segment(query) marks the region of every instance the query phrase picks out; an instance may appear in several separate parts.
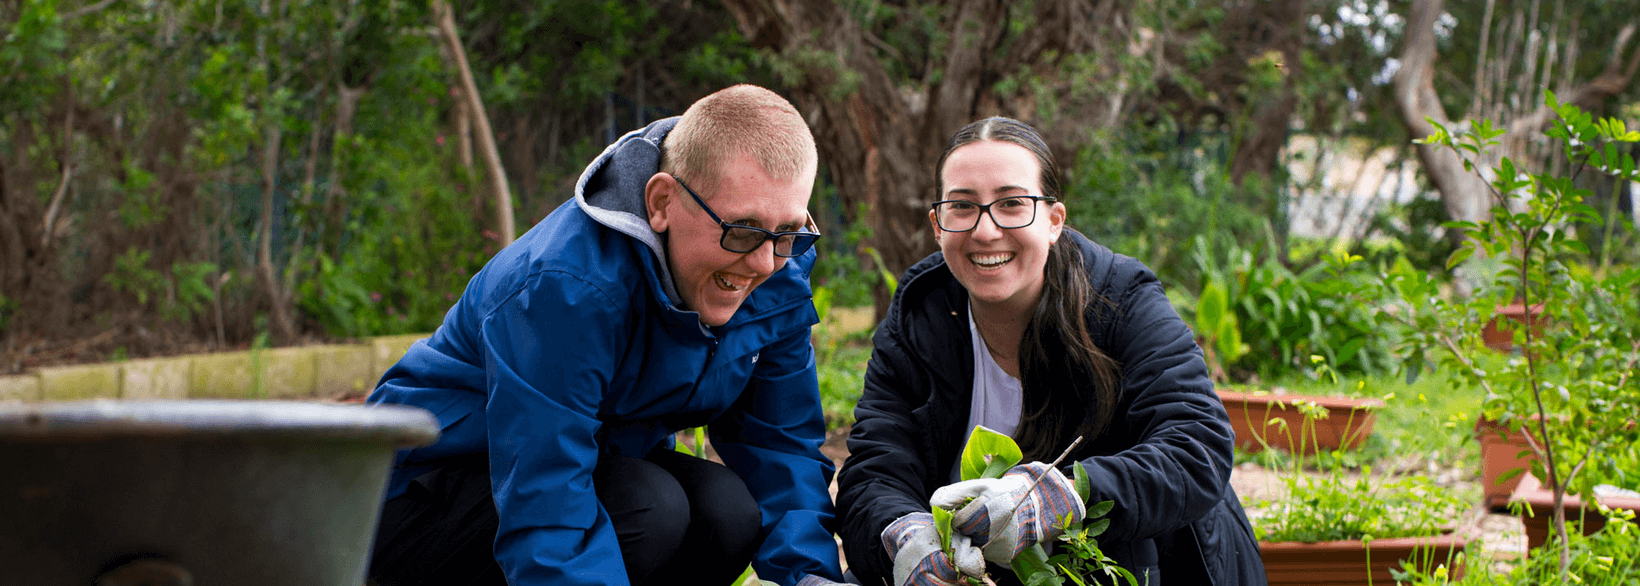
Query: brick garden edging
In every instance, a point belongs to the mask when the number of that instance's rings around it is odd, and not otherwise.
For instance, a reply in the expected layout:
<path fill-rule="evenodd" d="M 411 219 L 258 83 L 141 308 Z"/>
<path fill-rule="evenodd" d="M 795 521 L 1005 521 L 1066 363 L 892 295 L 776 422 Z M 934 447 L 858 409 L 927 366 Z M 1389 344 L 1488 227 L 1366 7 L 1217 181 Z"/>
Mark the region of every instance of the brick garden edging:
<path fill-rule="evenodd" d="M 358 343 L 322 345 L 204 354 L 32 369 L 21 375 L 0 376 L 0 402 L 21 401 L 54 401 L 102 398 L 147 399 L 220 398 L 281 398 L 332 397 L 367 394 L 384 372 L 403 355 L 415 341 L 427 338 L 427 333 L 368 338 Z"/>

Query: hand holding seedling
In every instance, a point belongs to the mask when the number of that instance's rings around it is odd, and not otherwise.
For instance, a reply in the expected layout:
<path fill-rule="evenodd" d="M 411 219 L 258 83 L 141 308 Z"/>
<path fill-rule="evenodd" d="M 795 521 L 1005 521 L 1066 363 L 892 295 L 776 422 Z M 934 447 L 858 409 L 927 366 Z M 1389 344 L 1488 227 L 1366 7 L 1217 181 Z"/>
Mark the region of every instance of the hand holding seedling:
<path fill-rule="evenodd" d="M 985 569 L 984 559 L 979 549 L 970 544 L 970 538 L 964 535 L 951 535 L 949 544 L 945 544 L 932 514 L 919 512 L 905 515 L 891 523 L 881 534 L 885 548 L 893 562 L 894 586 L 968 586 L 962 575 L 983 576 Z"/>
<path fill-rule="evenodd" d="M 957 483 L 936 490 L 929 501 L 934 508 L 957 509 L 952 519 L 953 533 L 971 537 L 973 544 L 982 546 L 986 560 L 1006 565 L 1028 547 L 1054 539 L 1063 532 L 1064 527 L 1080 523 L 1086 514 L 1086 507 L 1073 482 L 1056 468 L 1064 453 L 1052 463 L 1033 462 L 1013 467 L 999 478 L 980 478 Z"/>

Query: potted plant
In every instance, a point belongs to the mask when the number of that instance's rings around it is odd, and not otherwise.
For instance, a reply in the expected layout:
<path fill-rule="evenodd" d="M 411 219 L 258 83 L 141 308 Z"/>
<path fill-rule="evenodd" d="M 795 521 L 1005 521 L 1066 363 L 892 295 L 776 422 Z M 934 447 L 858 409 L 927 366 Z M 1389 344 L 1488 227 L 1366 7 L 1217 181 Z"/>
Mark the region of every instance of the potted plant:
<path fill-rule="evenodd" d="M 1451 568 L 1451 572 L 1462 574 L 1461 557 L 1468 540 L 1450 530 L 1465 507 L 1458 496 L 1423 475 L 1401 473 L 1410 468 L 1392 464 L 1376 472 L 1370 465 L 1355 473 L 1344 468 L 1346 458 L 1342 448 L 1323 449 L 1308 441 L 1318 473 L 1306 473 L 1303 457 L 1291 458 L 1291 468 L 1281 478 L 1288 493 L 1283 497 L 1248 503 L 1270 586 L 1310 584 L 1350 585 L 1357 584 L 1395 584 L 1392 572 L 1405 568 Z M 1300 436 L 1313 436 L 1321 409 L 1311 404 L 1300 427 Z"/>
<path fill-rule="evenodd" d="M 1509 352 L 1515 348 L 1514 339 L 1519 326 L 1499 321 L 1505 318 L 1513 320 L 1514 324 L 1522 324 L 1531 323 L 1536 335 L 1541 335 L 1540 317 L 1543 309 L 1542 303 L 1533 306 L 1529 312 L 1524 303 L 1517 302 L 1497 307 L 1495 316 L 1487 322 L 1482 331 L 1482 339 L 1486 346 L 1496 351 Z"/>
<path fill-rule="evenodd" d="M 1379 399 L 1280 394 L 1264 391 L 1244 391 L 1219 389 L 1217 393 L 1228 413 L 1236 437 L 1237 449 L 1245 453 L 1253 453 L 1272 447 L 1299 454 L 1307 453 L 1310 447 L 1326 450 L 1359 448 L 1371 433 L 1376 419 L 1375 411 L 1384 404 Z M 1305 424 L 1307 411 L 1316 415 L 1309 423 L 1313 432 L 1294 438 L 1291 432 Z"/>
<path fill-rule="evenodd" d="M 1632 513 L 1640 512 L 1640 494 L 1610 485 L 1597 485 L 1593 490 L 1595 503 L 1585 506 L 1584 500 L 1577 496 L 1566 496 L 1562 503 L 1567 521 L 1580 527 L 1583 535 L 1592 535 L 1607 524 L 1607 514 L 1599 509 L 1628 511 Z M 1518 484 L 1511 496 L 1511 502 L 1519 504 L 1529 549 L 1536 549 L 1547 543 L 1552 528 L 1550 522 L 1552 518 L 1554 503 L 1553 491 L 1532 474 L 1526 473 L 1520 477 Z M 1631 514 L 1628 518 L 1632 521 L 1636 518 Z"/>
<path fill-rule="evenodd" d="M 1536 461 L 1532 455 L 1530 446 L 1520 426 L 1511 426 L 1482 416 L 1477 419 L 1474 431 L 1474 437 L 1479 447 L 1482 494 L 1483 505 L 1494 512 L 1505 512 L 1524 471 Z"/>

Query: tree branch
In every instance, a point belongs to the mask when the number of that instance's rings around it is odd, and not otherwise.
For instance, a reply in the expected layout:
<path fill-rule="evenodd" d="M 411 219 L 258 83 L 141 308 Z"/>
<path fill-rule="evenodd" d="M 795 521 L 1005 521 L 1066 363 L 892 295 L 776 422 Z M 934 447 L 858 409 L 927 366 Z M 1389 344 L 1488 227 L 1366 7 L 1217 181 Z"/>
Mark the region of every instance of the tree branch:
<path fill-rule="evenodd" d="M 118 0 L 102 0 L 94 4 L 82 7 L 72 12 L 60 16 L 62 21 L 69 21 L 104 9 L 116 2 Z"/>

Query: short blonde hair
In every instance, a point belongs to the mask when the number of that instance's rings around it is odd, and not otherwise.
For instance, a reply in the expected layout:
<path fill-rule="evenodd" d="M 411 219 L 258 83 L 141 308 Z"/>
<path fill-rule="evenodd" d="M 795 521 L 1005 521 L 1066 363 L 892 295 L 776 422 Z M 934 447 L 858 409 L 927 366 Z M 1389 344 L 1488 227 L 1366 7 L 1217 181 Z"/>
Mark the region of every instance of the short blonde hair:
<path fill-rule="evenodd" d="M 810 129 L 794 106 L 776 93 L 758 86 L 742 84 L 720 90 L 697 101 L 686 111 L 664 141 L 662 170 L 690 181 L 715 187 L 720 178 L 719 170 L 728 158 L 741 154 L 750 154 L 773 180 L 791 180 L 806 172 L 812 173 L 817 165 L 817 152 Z"/>

